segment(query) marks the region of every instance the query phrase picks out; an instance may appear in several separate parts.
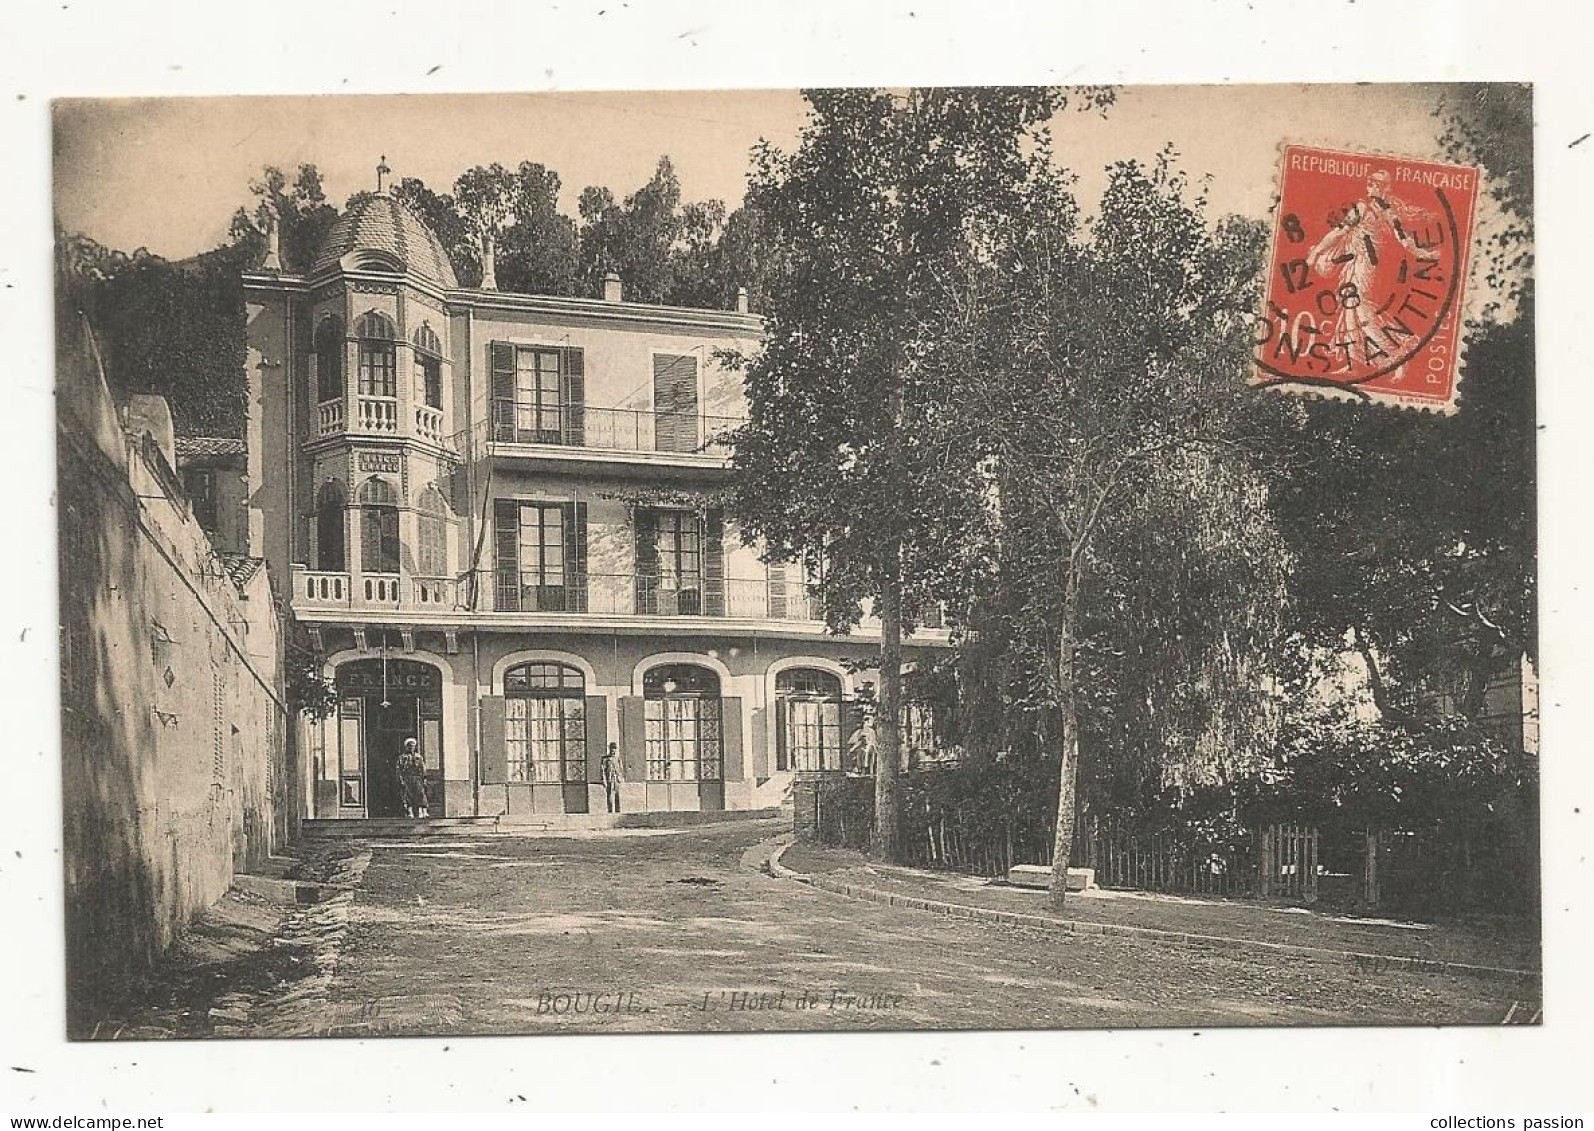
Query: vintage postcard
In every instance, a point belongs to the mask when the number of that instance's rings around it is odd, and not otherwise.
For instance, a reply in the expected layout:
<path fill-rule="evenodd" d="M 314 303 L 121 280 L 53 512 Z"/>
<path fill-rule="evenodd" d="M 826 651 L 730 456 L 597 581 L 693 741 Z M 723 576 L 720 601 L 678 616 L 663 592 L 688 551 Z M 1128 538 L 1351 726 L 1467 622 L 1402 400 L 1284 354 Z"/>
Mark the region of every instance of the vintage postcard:
<path fill-rule="evenodd" d="M 773 1031 L 1539 1025 L 1546 1013 L 1541 973 L 1532 87 L 1524 84 L 843 88 L 711 92 L 66 100 L 53 105 L 66 1027 L 76 1040 Z"/>

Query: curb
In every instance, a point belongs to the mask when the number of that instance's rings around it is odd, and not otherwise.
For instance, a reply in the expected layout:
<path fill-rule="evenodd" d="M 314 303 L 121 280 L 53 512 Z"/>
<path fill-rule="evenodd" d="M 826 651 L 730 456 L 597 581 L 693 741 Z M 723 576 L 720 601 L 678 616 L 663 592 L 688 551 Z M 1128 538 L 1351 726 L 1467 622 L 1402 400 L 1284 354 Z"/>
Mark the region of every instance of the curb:
<path fill-rule="evenodd" d="M 1515 981 L 1541 981 L 1542 971 L 1423 959 L 1406 955 L 1373 954 L 1241 938 L 1169 931 L 1162 929 L 1081 921 L 953 903 L 889 892 L 793 871 L 780 860 L 793 841 L 777 847 L 766 862 L 771 875 L 833 893 L 880 904 L 1001 925 L 1035 928 L 1068 935 L 1122 937 L 1165 944 L 1204 948 L 1243 949 L 1352 966 L 1360 974 L 1391 972 L 1468 975 L 1488 979 Z"/>

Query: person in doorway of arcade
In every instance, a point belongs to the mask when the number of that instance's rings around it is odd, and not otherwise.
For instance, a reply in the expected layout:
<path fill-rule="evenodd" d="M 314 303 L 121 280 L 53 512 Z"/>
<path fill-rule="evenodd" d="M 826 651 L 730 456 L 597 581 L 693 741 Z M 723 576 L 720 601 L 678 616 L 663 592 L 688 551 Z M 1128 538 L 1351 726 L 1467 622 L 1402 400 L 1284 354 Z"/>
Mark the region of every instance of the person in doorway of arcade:
<path fill-rule="evenodd" d="M 425 762 L 418 749 L 417 739 L 407 738 L 397 759 L 397 769 L 402 795 L 402 801 L 406 814 L 411 817 L 423 818 L 429 816 L 424 788 Z"/>

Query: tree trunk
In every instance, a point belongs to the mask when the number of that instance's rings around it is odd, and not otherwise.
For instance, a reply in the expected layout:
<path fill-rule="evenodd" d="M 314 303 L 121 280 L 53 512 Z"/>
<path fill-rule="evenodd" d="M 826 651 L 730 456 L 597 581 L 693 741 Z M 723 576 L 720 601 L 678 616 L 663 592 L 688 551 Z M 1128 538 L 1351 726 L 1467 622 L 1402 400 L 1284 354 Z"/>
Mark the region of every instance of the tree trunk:
<path fill-rule="evenodd" d="M 874 773 L 874 820 L 871 843 L 871 853 L 884 861 L 898 858 L 900 802 L 898 775 L 901 758 L 902 620 L 900 561 L 901 542 L 894 540 L 888 550 L 881 591 L 881 683 L 876 718 L 877 744 Z"/>
<path fill-rule="evenodd" d="M 1071 564 L 1066 567 L 1058 660 L 1060 712 L 1060 751 L 1059 792 L 1054 837 L 1052 872 L 1048 891 L 1050 905 L 1060 911 L 1065 901 L 1069 861 L 1074 836 L 1077 769 L 1079 749 L 1078 696 L 1075 675 L 1074 655 L 1079 583 L 1077 569 Z"/>

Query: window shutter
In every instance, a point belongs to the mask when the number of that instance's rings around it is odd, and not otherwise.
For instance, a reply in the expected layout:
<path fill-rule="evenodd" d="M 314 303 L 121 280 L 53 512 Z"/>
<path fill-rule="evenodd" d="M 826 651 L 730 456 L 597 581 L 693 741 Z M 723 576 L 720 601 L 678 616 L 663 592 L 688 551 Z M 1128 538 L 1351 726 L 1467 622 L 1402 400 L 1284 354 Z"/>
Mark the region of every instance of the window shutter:
<path fill-rule="evenodd" d="M 790 710 L 790 699 L 779 696 L 775 701 L 776 719 L 776 770 L 781 771 L 791 770 L 790 753 L 788 747 L 788 734 Z"/>
<path fill-rule="evenodd" d="M 515 347 L 507 343 L 495 342 L 490 344 L 490 360 L 492 395 L 492 419 L 494 423 L 494 440 L 510 442 L 515 441 Z"/>
<path fill-rule="evenodd" d="M 362 572 L 371 573 L 381 572 L 381 508 L 367 506 L 360 509 L 361 519 L 361 552 L 360 567 Z"/>
<path fill-rule="evenodd" d="M 771 562 L 767 566 L 768 602 L 768 616 L 772 619 L 785 619 L 788 615 L 788 607 L 786 581 L 786 567 L 785 563 Z"/>
<path fill-rule="evenodd" d="M 620 725 L 619 749 L 624 779 L 630 782 L 642 782 L 646 780 L 645 715 L 644 698 L 635 696 L 627 696 L 620 699 L 619 721 Z"/>
<path fill-rule="evenodd" d="M 566 408 L 566 434 L 564 442 L 568 445 L 580 447 L 585 445 L 584 430 L 585 380 L 584 371 L 584 352 L 581 348 L 567 347 L 562 350 L 562 368 L 564 384 L 564 397 Z"/>
<path fill-rule="evenodd" d="M 400 545 L 398 524 L 399 516 L 398 509 L 394 507 L 379 507 L 382 552 L 381 557 L 382 572 L 397 573 L 400 568 Z"/>
<path fill-rule="evenodd" d="M 588 612 L 588 558 L 587 503 L 578 501 L 570 505 L 571 527 L 566 542 L 566 569 L 571 578 L 566 582 L 569 589 L 567 608 L 571 611 L 583 613 Z"/>
<path fill-rule="evenodd" d="M 482 784 L 504 784 L 507 779 L 507 760 L 505 734 L 505 699 L 501 696 L 483 696 L 480 700 L 481 722 L 481 748 L 479 752 L 479 764 L 480 780 Z"/>
<path fill-rule="evenodd" d="M 520 606 L 520 584 L 518 554 L 518 538 L 519 506 L 514 500 L 496 500 L 494 508 L 495 569 L 496 584 L 494 609 L 498 611 L 517 611 Z"/>
<path fill-rule="evenodd" d="M 657 514 L 649 509 L 639 507 L 634 509 L 636 614 L 652 614 L 658 612 L 658 585 L 659 571 L 657 537 Z"/>
<path fill-rule="evenodd" d="M 585 702 L 586 754 L 587 778 L 588 783 L 602 783 L 601 761 L 608 744 L 607 719 L 607 701 L 605 696 L 586 696 Z"/>
<path fill-rule="evenodd" d="M 724 551 L 724 523 L 722 511 L 715 509 L 709 511 L 703 519 L 704 575 L 704 614 L 712 616 L 725 616 L 727 611 Z"/>
<path fill-rule="evenodd" d="M 721 699 L 722 769 L 721 780 L 729 782 L 742 781 L 746 777 L 743 752 L 742 701 L 740 697 L 729 697 Z"/>
<path fill-rule="evenodd" d="M 699 446 L 697 431 L 697 358 L 692 355 L 661 355 L 654 356 L 655 447 L 661 451 L 692 452 Z"/>

